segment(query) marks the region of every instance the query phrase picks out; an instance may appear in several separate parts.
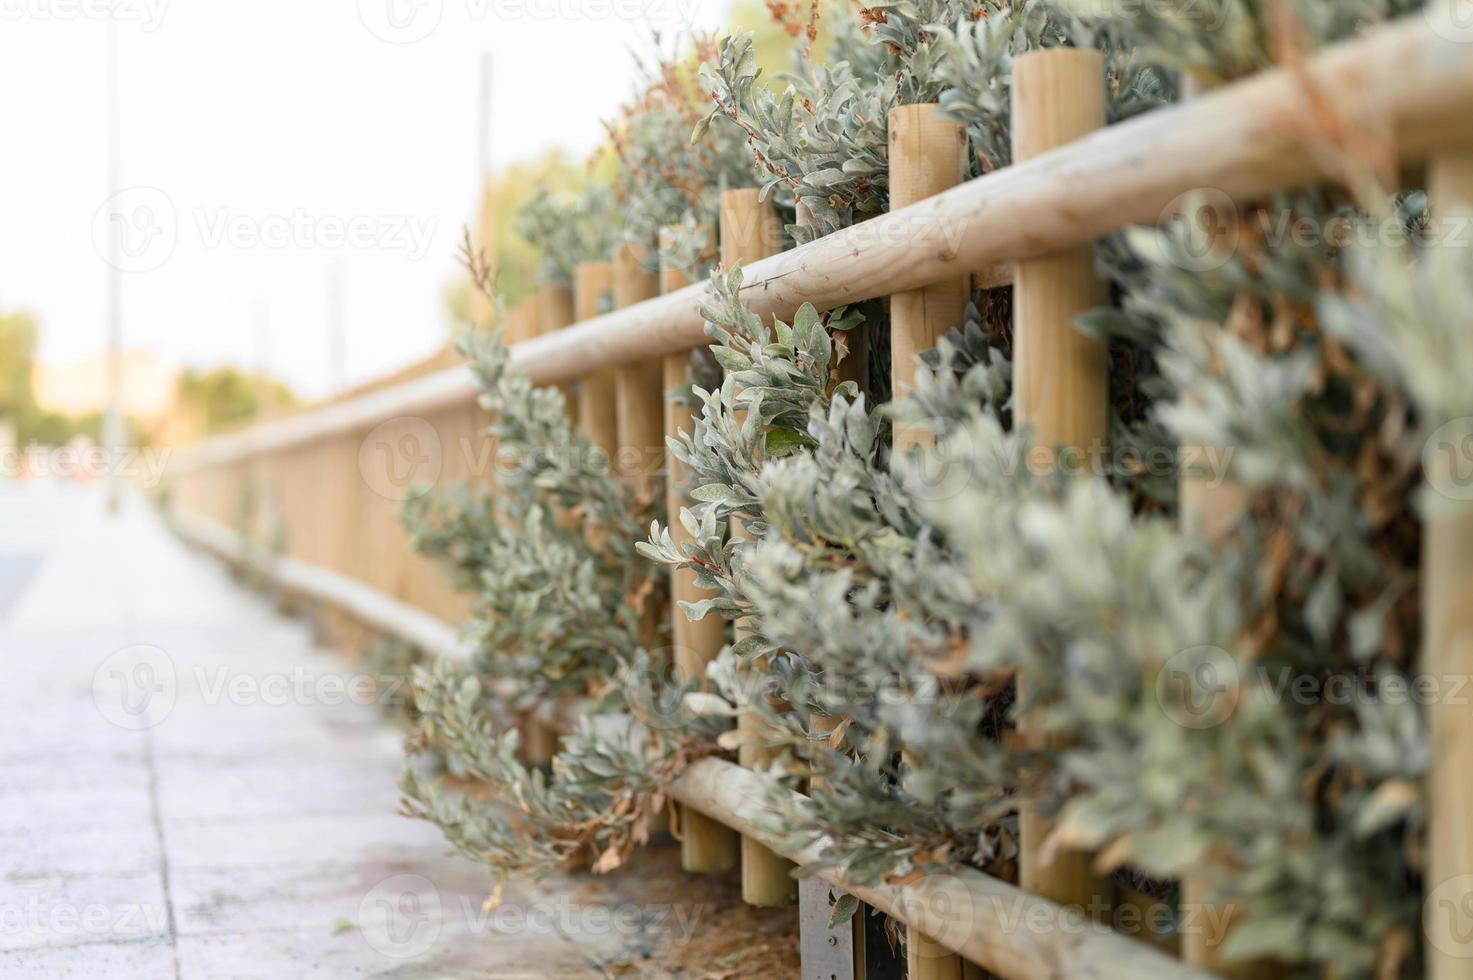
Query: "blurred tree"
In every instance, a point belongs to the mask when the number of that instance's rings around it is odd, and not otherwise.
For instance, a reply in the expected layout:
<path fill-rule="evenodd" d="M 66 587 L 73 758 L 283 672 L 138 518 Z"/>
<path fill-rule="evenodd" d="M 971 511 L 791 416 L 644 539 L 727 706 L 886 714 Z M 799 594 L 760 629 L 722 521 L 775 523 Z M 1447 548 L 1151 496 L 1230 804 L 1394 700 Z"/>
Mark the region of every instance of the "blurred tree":
<path fill-rule="evenodd" d="M 261 409 L 262 395 L 275 408 L 289 407 L 297 401 L 291 391 L 281 382 L 252 375 L 231 367 L 222 367 L 204 371 L 184 371 L 180 377 L 178 395 L 180 413 L 191 413 L 203 423 L 205 434 L 211 434 L 253 418 Z"/>
<path fill-rule="evenodd" d="M 814 35 L 809 43 L 815 62 L 822 65 L 829 50 L 827 25 L 832 23 L 836 16 L 853 16 L 854 5 L 848 0 L 810 0 L 787 3 L 782 0 L 734 0 L 727 21 L 731 26 L 727 33 L 751 32 L 753 36 L 753 52 L 764 81 L 779 92 L 787 86 L 777 76 L 794 68 L 794 53 L 804 44 L 807 25 L 813 23 Z"/>
<path fill-rule="evenodd" d="M 562 149 L 554 149 L 532 160 L 516 162 L 491 177 L 488 181 L 477 213 L 470 222 L 474 243 L 487 257 L 496 272 L 499 293 L 508 306 L 537 289 L 536 276 L 541 257 L 535 248 L 515 233 L 514 220 L 522 205 L 541 187 L 555 193 L 578 191 L 589 181 L 591 164 L 579 162 Z M 443 290 L 443 299 L 449 320 L 456 325 L 468 324 L 472 318 L 472 291 L 468 275 L 461 269 Z"/>
<path fill-rule="evenodd" d="M 37 337 L 37 328 L 34 319 L 29 313 L 0 314 L 0 417 L 9 419 L 22 427 L 27 416 L 34 411 L 34 398 L 32 384 L 32 375 Z"/>

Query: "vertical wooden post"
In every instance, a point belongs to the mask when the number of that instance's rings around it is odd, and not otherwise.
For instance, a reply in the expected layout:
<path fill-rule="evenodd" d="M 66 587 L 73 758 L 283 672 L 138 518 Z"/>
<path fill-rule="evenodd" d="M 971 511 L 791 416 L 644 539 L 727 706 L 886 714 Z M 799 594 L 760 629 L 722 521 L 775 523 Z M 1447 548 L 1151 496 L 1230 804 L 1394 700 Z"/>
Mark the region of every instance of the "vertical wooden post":
<path fill-rule="evenodd" d="M 1473 503 L 1434 498 L 1436 505 L 1423 521 L 1423 673 L 1431 678 L 1440 696 L 1430 699 L 1427 710 L 1432 756 L 1428 787 L 1428 846 L 1424 927 L 1427 943 L 1427 976 L 1432 980 L 1464 978 L 1473 973 L 1473 940 L 1469 933 L 1469 907 L 1473 905 L 1473 786 L 1466 771 L 1473 756 L 1473 714 L 1461 699 L 1452 695 L 1473 672 Z M 1451 228 L 1449 222 L 1473 222 L 1473 150 L 1434 156 L 1429 169 L 1430 201 L 1440 234 L 1448 235 L 1449 247 L 1466 247 L 1466 227 Z M 1469 431 L 1467 419 L 1453 421 L 1458 438 L 1433 437 L 1443 442 L 1424 454 L 1429 469 L 1425 476 L 1431 493 L 1466 490 L 1466 477 L 1458 471 L 1469 464 L 1464 433 Z"/>
<path fill-rule="evenodd" d="M 614 465 L 615 474 L 632 488 L 638 498 L 653 501 L 660 490 L 661 475 L 665 470 L 663 372 L 663 359 L 656 357 L 615 369 L 617 449 Z M 644 243 L 621 243 L 614 248 L 612 262 L 614 308 L 621 309 L 657 296 L 660 290 L 653 250 Z M 660 622 L 670 614 L 668 604 L 643 610 L 641 642 L 652 653 L 657 647 Z M 651 832 L 665 832 L 668 828 L 665 810 L 653 817 Z M 669 667 L 669 663 L 658 663 L 659 668 Z"/>
<path fill-rule="evenodd" d="M 505 312 L 502 340 L 506 345 L 510 346 L 535 337 L 540 331 L 538 301 L 536 295 L 529 295 L 524 297 L 516 304 Z"/>
<path fill-rule="evenodd" d="M 687 569 L 672 570 L 672 634 L 676 675 L 682 682 L 697 678 L 703 690 L 706 686 L 705 665 L 719 653 L 725 641 L 724 619 L 714 614 L 692 623 L 680 608 L 678 602 L 697 602 L 714 594 L 697 587 L 695 573 Z M 688 872 L 713 873 L 729 871 L 738 866 L 740 851 L 739 838 L 735 831 L 692 808 L 680 807 L 682 867 Z M 666 437 L 673 439 L 692 428 L 693 411 L 668 399 L 669 393 L 687 384 L 690 354 L 685 352 L 664 356 L 662 370 Z M 678 549 L 690 540 L 679 518 L 681 509 L 686 506 L 689 478 L 684 466 L 667 449 L 667 515 L 672 541 Z M 690 283 L 682 270 L 664 259 L 683 229 L 671 226 L 661 230 L 660 292 L 675 292 Z"/>
<path fill-rule="evenodd" d="M 890 208 L 896 211 L 962 183 L 966 176 L 966 136 L 962 125 L 939 117 L 936 103 L 899 106 L 891 110 L 889 121 L 889 160 Z M 893 294 L 890 299 L 892 397 L 901 398 L 914 386 L 920 354 L 935 347 L 940 337 L 963 322 L 971 290 L 971 277 L 964 275 L 915 290 Z M 908 927 L 906 942 L 907 975 L 912 980 L 960 980 L 968 974 L 966 962 L 932 937 Z M 896 426 L 892 447 L 899 456 L 928 438 L 926 432 L 907 426 Z M 928 243 L 917 241 L 912 247 L 923 248 Z"/>
<path fill-rule="evenodd" d="M 496 218 L 495 195 L 489 180 L 483 187 L 472 240 L 474 249 L 482 256 L 490 268 L 495 269 L 496 257 L 495 222 Z M 492 299 L 472 285 L 470 310 L 473 326 L 484 327 L 492 325 L 495 315 L 495 306 Z"/>
<path fill-rule="evenodd" d="M 663 362 L 661 358 L 651 359 L 617 368 L 615 372 L 616 411 L 619 448 L 615 472 L 640 493 L 654 494 L 664 465 L 664 415 Z M 613 258 L 614 308 L 623 308 L 657 296 L 660 292 L 659 275 L 653 268 L 653 252 L 647 245 L 627 243 L 615 247 Z"/>
<path fill-rule="evenodd" d="M 615 410 L 615 378 L 613 369 L 604 369 L 585 376 L 578 385 L 578 429 L 591 445 L 603 451 L 611 464 L 617 451 L 617 424 Z M 597 317 L 599 300 L 612 288 L 612 263 L 599 261 L 581 263 L 575 270 L 574 309 L 578 323 Z"/>
<path fill-rule="evenodd" d="M 1088 455 L 1103 448 L 1108 432 L 1108 362 L 1106 345 L 1075 330 L 1074 317 L 1105 302 L 1108 292 L 1095 275 L 1091 246 L 1018 264 L 1015 274 L 1014 329 L 1015 421 L 1031 428 L 1041 451 L 1029 457 L 1050 467 L 1059 449 Z M 1088 134 L 1105 124 L 1104 65 L 1098 50 L 1054 49 L 1023 54 L 1014 61 L 1012 122 L 1013 158 L 1018 164 Z M 1030 804 L 1020 808 L 1020 883 L 1024 889 L 1065 905 L 1097 910 L 1110 894 L 1109 884 L 1093 874 L 1091 854 L 1057 849 L 1050 861 L 1045 861 L 1043 848 L 1051 823 Z M 1040 737 L 1029 729 L 1025 719 L 1020 725 L 1022 738 L 1040 745 Z M 1026 679 L 1019 677 L 1020 701 Z"/>
<path fill-rule="evenodd" d="M 739 262 L 746 266 L 781 249 L 781 227 L 770 203 L 762 201 L 756 188 L 722 192 L 720 200 L 720 255 L 723 268 L 729 269 Z M 755 840 L 743 837 L 741 841 L 742 888 L 744 900 L 752 905 L 769 907 L 793 904 L 797 899 L 797 883 L 791 874 L 792 864 Z M 739 762 L 750 769 L 766 764 L 773 755 L 763 743 L 762 721 L 752 713 L 743 713 L 737 722 L 741 734 Z M 735 520 L 732 529 L 733 536 L 742 534 L 743 530 Z M 740 636 L 744 629 L 739 623 L 736 630 Z"/>
<path fill-rule="evenodd" d="M 537 291 L 538 334 L 545 334 L 557 331 L 571 325 L 574 321 L 573 293 L 561 284 L 545 283 Z M 573 384 L 563 384 L 558 386 L 564 395 L 568 418 L 576 423 L 577 417 L 577 397 Z"/>
<path fill-rule="evenodd" d="M 892 212 L 935 195 L 961 183 L 966 177 L 966 140 L 963 126 L 939 117 L 936 104 L 916 104 L 892 108 L 889 120 L 889 177 Z M 970 297 L 970 276 L 964 275 L 915 290 L 893 294 L 890 299 L 892 394 L 900 399 L 913 386 L 920 354 L 935 347 L 944 333 L 962 324 Z M 894 452 L 900 455 L 923 439 L 923 434 L 906 427 L 897 427 L 894 434 Z M 931 243 L 916 241 L 913 247 L 920 249 Z"/>
<path fill-rule="evenodd" d="M 590 262 L 579 265 L 575 273 L 575 284 L 569 309 L 567 292 L 559 287 L 544 286 L 539 298 L 540 322 L 544 328 L 558 329 L 571 324 L 559 321 L 570 312 L 580 321 L 597 315 L 598 300 L 610 290 L 612 270 L 609 262 Z M 570 414 L 576 413 L 578 431 L 610 460 L 617 448 L 612 370 L 584 377 L 573 400 L 568 401 Z M 551 717 L 531 717 L 526 723 L 526 756 L 529 762 L 542 763 L 556 755 L 558 733 Z"/>

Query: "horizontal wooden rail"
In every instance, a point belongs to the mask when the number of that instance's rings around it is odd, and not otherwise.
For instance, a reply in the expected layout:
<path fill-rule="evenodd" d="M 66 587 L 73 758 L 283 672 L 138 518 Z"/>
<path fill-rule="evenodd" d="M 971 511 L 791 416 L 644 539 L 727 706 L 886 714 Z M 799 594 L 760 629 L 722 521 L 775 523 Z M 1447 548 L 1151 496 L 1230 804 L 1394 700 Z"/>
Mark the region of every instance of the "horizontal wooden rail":
<path fill-rule="evenodd" d="M 1074 910 L 1063 907 L 977 871 L 965 870 L 925 876 L 905 884 L 858 885 L 836 870 L 823 870 L 818 876 L 871 905 L 916 928 L 975 963 L 1012 980 L 1050 980 L 1066 977 L 1082 980 L 1129 977 L 1138 980 L 1209 980 L 1213 976 L 1172 958 L 1142 942 L 1124 936 Z M 708 758 L 691 765 L 671 786 L 674 799 L 764 843 L 799 864 L 818 860 L 830 842 L 824 838 L 800 849 L 782 848 L 776 836 L 757 821 L 772 790 L 761 775 L 720 759 Z"/>
<path fill-rule="evenodd" d="M 175 511 L 167 516 L 176 532 L 188 542 L 213 553 L 230 564 L 247 565 L 271 579 L 275 585 L 319 603 L 339 609 L 376 631 L 402 640 L 437 658 L 468 659 L 470 652 L 453 627 L 434 616 L 345 575 L 285 556 L 274 556 L 264 563 L 248 555 L 242 546 L 239 535 L 223 525 L 208 519 Z"/>
<path fill-rule="evenodd" d="M 758 315 L 788 317 L 806 301 L 825 309 L 929 285 L 948 278 L 1068 251 L 1131 224 L 1155 224 L 1182 193 L 1209 188 L 1244 201 L 1327 177 L 1324 158 L 1302 142 L 1307 114 L 1322 119 L 1327 110 L 1387 137 L 1391 154 L 1403 162 L 1421 162 L 1433 152 L 1473 145 L 1473 46 L 1440 37 L 1424 18 L 1413 16 L 1318 54 L 1303 72 L 1277 69 L 1106 129 L 1051 152 L 746 267 L 745 297 Z M 706 294 L 704 283 L 694 285 L 516 345 L 512 362 L 539 384 L 563 383 L 591 372 L 689 349 L 705 339 L 699 306 Z M 426 412 L 475 397 L 470 369 L 458 367 L 340 405 L 223 437 L 177 453 L 172 465 L 178 472 L 270 451 L 395 417 Z"/>

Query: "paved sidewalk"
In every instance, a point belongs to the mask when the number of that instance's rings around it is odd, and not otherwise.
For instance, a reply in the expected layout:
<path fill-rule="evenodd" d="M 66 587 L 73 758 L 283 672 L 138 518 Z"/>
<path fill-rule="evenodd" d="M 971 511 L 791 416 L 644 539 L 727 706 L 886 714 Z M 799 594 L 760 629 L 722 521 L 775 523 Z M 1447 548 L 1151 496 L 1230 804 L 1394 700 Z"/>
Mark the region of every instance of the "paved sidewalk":
<path fill-rule="evenodd" d="M 604 977 L 609 946 L 574 937 L 552 916 L 543 930 L 480 912 L 487 876 L 468 862 L 449 858 L 435 828 L 396 816 L 399 739 L 373 706 L 356 703 L 343 692 L 344 662 L 313 646 L 306 625 L 279 617 L 262 600 L 239 589 L 218 565 L 182 547 L 143 504 L 133 502 L 121 518 L 107 519 L 97 492 L 0 490 L 0 585 L 0 654 L 7 701 L 0 713 L 0 978 L 138 978 L 193 980 L 316 977 Z M 510 892 L 508 905 L 529 909 L 555 900 L 550 890 Z"/>

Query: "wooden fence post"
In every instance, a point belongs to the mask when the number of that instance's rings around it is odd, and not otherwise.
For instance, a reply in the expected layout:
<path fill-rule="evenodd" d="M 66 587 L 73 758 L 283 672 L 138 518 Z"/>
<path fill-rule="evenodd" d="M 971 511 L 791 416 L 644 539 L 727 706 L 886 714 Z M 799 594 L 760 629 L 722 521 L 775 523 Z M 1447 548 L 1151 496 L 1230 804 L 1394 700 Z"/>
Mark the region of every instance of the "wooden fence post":
<path fill-rule="evenodd" d="M 538 335 L 542 335 L 555 332 L 571 325 L 575 321 L 573 295 L 568 288 L 556 283 L 544 283 L 537 292 Z M 558 385 L 564 396 L 568 418 L 576 423 L 577 417 L 577 396 L 574 386 L 570 383 Z"/>
<path fill-rule="evenodd" d="M 615 403 L 615 376 L 613 368 L 587 374 L 580 382 L 578 392 L 578 429 L 590 444 L 603 450 L 611 466 L 617 451 L 617 427 Z M 577 321 L 582 323 L 599 315 L 599 302 L 612 288 L 612 263 L 603 261 L 581 263 L 575 271 L 574 308 Z"/>
<path fill-rule="evenodd" d="M 1427 466 L 1426 481 L 1431 492 L 1453 498 L 1438 500 L 1423 522 L 1423 647 L 1421 673 L 1431 678 L 1435 694 L 1426 707 L 1433 756 L 1428 783 L 1428 851 L 1425 878 L 1427 897 L 1423 910 L 1429 980 L 1464 978 L 1473 973 L 1473 940 L 1469 910 L 1473 905 L 1473 785 L 1466 772 L 1473 757 L 1473 713 L 1458 694 L 1473 671 L 1473 506 L 1469 502 L 1467 433 L 1473 428 L 1473 418 L 1453 419 L 1437 432 L 1423 456 Z M 1467 248 L 1467 225 L 1473 221 L 1473 150 L 1434 156 L 1429 169 L 1429 192 L 1437 231 L 1453 247 Z"/>
<path fill-rule="evenodd" d="M 664 417 L 663 364 L 659 357 L 616 368 L 615 382 L 618 447 L 615 472 L 640 493 L 653 494 L 657 488 L 664 458 Z M 625 243 L 616 247 L 613 254 L 613 284 L 615 308 L 623 308 L 657 296 L 660 290 L 658 272 L 652 268 L 652 250 L 644 244 Z"/>
<path fill-rule="evenodd" d="M 889 154 L 890 210 L 909 206 L 961 183 L 967 176 L 966 134 L 961 124 L 940 117 L 936 103 L 900 105 L 889 112 Z M 899 399 L 913 387 L 921 353 L 934 348 L 941 337 L 963 323 L 971 291 L 971 276 L 960 276 L 920 289 L 893 294 L 890 299 L 892 397 Z M 968 964 L 935 939 L 908 928 L 906 944 L 907 973 L 910 980 L 958 980 L 967 975 Z M 896 426 L 892 446 L 897 457 L 925 440 L 928 434 L 911 426 Z M 930 243 L 918 241 L 912 247 L 924 248 Z"/>
<path fill-rule="evenodd" d="M 571 297 L 562 287 L 544 286 L 539 296 L 539 321 L 544 330 L 555 330 L 570 325 L 574 316 L 578 322 L 597 316 L 599 299 L 611 289 L 612 266 L 607 262 L 585 262 L 575 269 L 575 284 Z M 614 413 L 614 386 L 612 369 L 585 376 L 579 384 L 576 393 L 570 392 L 571 385 L 561 387 L 568 400 L 569 415 L 576 419 L 577 431 L 611 461 L 617 449 L 617 434 Z M 559 735 L 554 718 L 532 716 L 526 722 L 525 755 L 530 763 L 541 763 L 550 760 L 556 753 Z M 594 460 L 587 460 L 586 465 L 597 465 Z"/>
<path fill-rule="evenodd" d="M 1077 331 L 1074 317 L 1105 302 L 1108 292 L 1094 274 L 1093 248 L 1084 247 L 1050 257 L 1019 263 L 1015 271 L 1014 313 L 1015 424 L 1032 428 L 1039 450 L 1029 458 L 1046 469 L 1057 463 L 1057 449 L 1083 455 L 1077 462 L 1086 463 L 1104 446 L 1108 431 L 1108 365 L 1106 345 Z M 1090 133 L 1105 124 L 1104 65 L 1099 51 L 1082 49 L 1054 49 L 1025 53 L 1014 61 L 1012 128 L 1014 163 L 1021 163 Z M 1059 903 L 1095 912 L 1110 895 L 1109 883 L 1094 875 L 1091 854 L 1058 848 L 1047 862 L 1043 848 L 1052 823 L 1030 803 L 1020 807 L 1020 884 L 1026 890 Z M 1019 734 L 1031 744 L 1044 744 L 1023 719 Z M 1018 680 L 1020 702 L 1024 697 L 1024 677 Z"/>
<path fill-rule="evenodd" d="M 692 623 L 678 605 L 679 601 L 695 602 L 714 594 L 696 587 L 694 572 L 683 568 L 672 571 L 672 635 L 676 675 L 683 681 L 698 677 L 702 689 L 707 687 L 704 677 L 706 664 L 718 654 L 725 642 L 725 621 L 713 614 Z M 688 872 L 715 873 L 730 871 L 738 865 L 740 852 L 739 835 L 733 830 L 690 807 L 679 808 L 682 866 Z M 682 352 L 665 356 L 662 362 L 662 385 L 664 393 L 665 435 L 676 439 L 682 431 L 691 431 L 693 411 L 668 399 L 669 393 L 687 384 L 690 354 Z M 678 517 L 686 503 L 688 475 L 684 467 L 667 449 L 667 520 L 672 540 L 677 550 L 690 539 Z M 665 259 L 684 230 L 677 226 L 661 229 L 660 291 L 665 294 L 682 288 L 690 283 L 682 269 Z"/>
<path fill-rule="evenodd" d="M 781 251 L 781 227 L 770 202 L 761 201 L 758 189 L 743 189 L 723 192 L 720 199 L 720 252 L 722 268 L 729 269 L 739 262 L 745 265 Z M 752 905 L 769 907 L 793 904 L 797 899 L 797 883 L 791 874 L 792 864 L 757 841 L 744 836 L 741 840 L 742 889 L 744 900 Z M 770 761 L 773 753 L 763 744 L 763 724 L 756 715 L 746 711 L 739 719 L 738 726 L 742 734 L 738 759 L 745 768 L 756 768 Z M 732 535 L 741 535 L 745 530 L 733 520 Z M 738 637 L 744 628 L 737 624 Z"/>
<path fill-rule="evenodd" d="M 502 339 L 504 344 L 510 346 L 535 337 L 540 333 L 538 300 L 536 294 L 529 294 L 505 312 Z"/>
<path fill-rule="evenodd" d="M 657 357 L 616 368 L 615 373 L 617 448 L 614 466 L 615 475 L 632 488 L 637 497 L 653 501 L 660 488 L 660 478 L 665 469 L 663 373 L 662 359 Z M 614 247 L 612 262 L 613 300 L 615 309 L 627 307 L 659 295 L 659 274 L 652 266 L 655 257 L 651 248 L 644 243 L 622 243 Z M 643 610 L 641 628 L 641 643 L 652 653 L 657 650 L 660 621 L 669 615 L 668 604 Z M 663 833 L 668 830 L 668 808 L 653 816 L 650 831 Z M 670 664 L 656 661 L 656 669 L 667 668 Z"/>
<path fill-rule="evenodd" d="M 496 224 L 496 195 L 490 180 L 483 184 L 481 198 L 478 206 L 472 246 L 494 274 L 497 259 Z M 472 284 L 470 306 L 471 323 L 477 327 L 488 327 L 495 324 L 495 305 L 491 297 Z"/>

